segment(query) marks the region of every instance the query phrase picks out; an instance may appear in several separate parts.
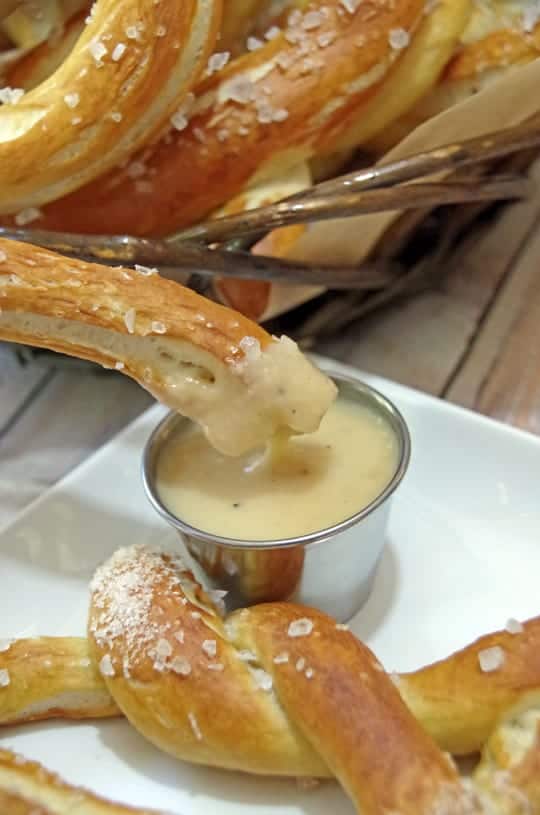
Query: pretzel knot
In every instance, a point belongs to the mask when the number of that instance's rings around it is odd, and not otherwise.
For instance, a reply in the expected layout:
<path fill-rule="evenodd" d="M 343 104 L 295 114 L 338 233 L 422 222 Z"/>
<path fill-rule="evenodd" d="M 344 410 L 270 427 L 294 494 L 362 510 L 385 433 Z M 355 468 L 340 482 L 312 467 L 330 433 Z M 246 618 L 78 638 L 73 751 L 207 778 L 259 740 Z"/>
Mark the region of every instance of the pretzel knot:
<path fill-rule="evenodd" d="M 159 136 L 205 66 L 214 43 L 221 15 L 221 0 L 162 0 L 158 2 L 130 2 L 126 0 L 96 0 L 85 27 L 72 52 L 50 77 L 27 94 L 11 89 L 11 97 L 0 108 L 0 213 L 16 212 L 54 200 L 91 181 L 125 160 L 138 148 Z"/>
<path fill-rule="evenodd" d="M 362 813 L 466 813 L 476 811 L 455 770 L 403 704 L 397 690 L 369 650 L 323 613 L 290 604 L 274 603 L 234 612 L 224 620 L 179 559 L 137 547 L 117 552 L 97 573 L 93 582 L 89 627 L 90 650 L 117 705 L 136 729 L 161 749 L 183 760 L 261 774 L 336 777 Z"/>

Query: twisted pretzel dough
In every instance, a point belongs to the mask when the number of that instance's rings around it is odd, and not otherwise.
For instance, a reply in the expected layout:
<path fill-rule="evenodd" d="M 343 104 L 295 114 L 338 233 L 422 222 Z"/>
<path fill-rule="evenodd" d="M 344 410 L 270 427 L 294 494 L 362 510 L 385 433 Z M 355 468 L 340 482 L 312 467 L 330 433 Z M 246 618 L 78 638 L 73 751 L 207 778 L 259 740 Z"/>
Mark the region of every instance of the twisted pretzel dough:
<path fill-rule="evenodd" d="M 316 0 L 294 18 L 288 28 L 258 50 L 238 58 L 194 89 L 196 99 L 188 114 L 190 120 L 180 134 L 168 133 L 163 140 L 139 153 L 132 164 L 114 171 L 67 197 L 50 204 L 36 224 L 51 229 L 61 228 L 86 232 L 129 232 L 139 234 L 165 234 L 202 217 L 277 167 L 280 172 L 321 151 L 329 150 L 340 134 L 354 122 L 401 53 L 390 33 L 394 32 L 405 41 L 413 36 L 424 15 L 424 0 L 364 0 L 352 14 L 341 0 Z M 133 163 L 138 168 L 134 178 Z"/>
<path fill-rule="evenodd" d="M 52 76 L 17 102 L 0 107 L 0 212 L 16 212 L 34 207 L 64 195 L 97 177 L 128 157 L 139 147 L 158 135 L 205 66 L 215 40 L 221 9 L 220 0 L 189 0 L 179 3 L 168 0 L 133 4 L 114 0 L 97 0 L 84 31 L 72 52 Z"/>
<path fill-rule="evenodd" d="M 40 639 L 14 642 L 0 653 L 0 665 L 9 681 L 0 692 L 0 724 L 59 716 L 73 717 L 79 703 L 79 716 L 124 714 L 143 735 L 164 751 L 186 761 L 261 774 L 336 777 L 363 815 L 397 812 L 407 815 L 472 815 L 476 813 L 514 815 L 540 812 L 540 784 L 538 780 L 540 664 L 537 659 L 540 619 L 483 638 L 444 661 L 391 681 L 370 651 L 339 625 L 316 610 L 283 603 L 266 604 L 235 612 L 223 620 L 216 606 L 178 558 L 139 547 L 119 551 L 98 570 L 93 581 L 87 640 Z M 483 749 L 482 759 L 467 786 L 429 735 L 457 754 Z M 497 659 L 488 672 L 481 671 L 480 662 Z M 81 689 L 90 694 L 88 703 L 76 701 Z M 51 664 L 43 666 L 43 654 L 50 654 Z M 110 695 L 107 708 L 105 685 Z"/>
<path fill-rule="evenodd" d="M 235 455 L 261 445 L 281 426 L 300 432 L 313 432 L 336 395 L 335 385 L 306 359 L 292 341 L 283 337 L 278 341 L 248 319 L 146 269 L 133 270 L 105 267 L 73 260 L 15 241 L 0 240 L 0 339 L 43 347 L 114 367 L 136 380 L 159 400 L 201 424 L 212 444 L 223 452 Z"/>

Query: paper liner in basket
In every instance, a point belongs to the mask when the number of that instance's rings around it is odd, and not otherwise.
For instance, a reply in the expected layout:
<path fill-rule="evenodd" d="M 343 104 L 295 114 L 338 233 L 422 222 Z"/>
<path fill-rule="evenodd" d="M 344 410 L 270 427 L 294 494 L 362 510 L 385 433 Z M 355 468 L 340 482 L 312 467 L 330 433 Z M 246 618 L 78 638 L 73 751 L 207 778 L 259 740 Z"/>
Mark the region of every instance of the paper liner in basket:
<path fill-rule="evenodd" d="M 454 142 L 483 135 L 520 124 L 540 112 L 540 58 L 526 65 L 509 69 L 476 94 L 420 125 L 381 159 L 380 163 L 405 158 L 419 152 Z M 399 215 L 399 212 L 386 212 L 312 224 L 293 233 L 279 230 L 267 237 L 255 251 L 276 254 L 289 259 L 338 266 L 360 264 L 383 237 L 385 231 Z M 255 281 L 237 281 L 235 307 L 241 307 L 241 300 L 248 295 L 251 303 L 251 316 L 262 321 L 282 314 L 320 294 L 323 290 L 319 287 L 272 284 Z"/>

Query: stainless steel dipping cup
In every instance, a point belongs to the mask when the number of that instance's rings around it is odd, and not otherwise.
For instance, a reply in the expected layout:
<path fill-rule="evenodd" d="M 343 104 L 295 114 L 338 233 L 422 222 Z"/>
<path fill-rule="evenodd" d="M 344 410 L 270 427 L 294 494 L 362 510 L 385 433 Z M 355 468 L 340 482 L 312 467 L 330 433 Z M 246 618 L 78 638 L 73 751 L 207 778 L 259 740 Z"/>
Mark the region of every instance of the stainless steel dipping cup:
<path fill-rule="evenodd" d="M 263 541 L 236 540 L 218 536 L 192 526 L 173 514 L 162 502 L 156 485 L 156 472 L 159 455 L 169 438 L 191 420 L 170 412 L 153 431 L 145 448 L 143 462 L 143 481 L 148 498 L 155 509 L 179 533 L 189 552 L 201 567 L 210 587 L 228 591 L 226 605 L 230 609 L 271 601 L 289 601 L 315 607 L 342 621 L 350 619 L 362 606 L 370 595 L 377 565 L 384 547 L 386 527 L 392 498 L 407 470 L 410 457 L 410 437 L 406 423 L 399 411 L 386 397 L 358 379 L 326 371 L 339 388 L 339 398 L 357 401 L 374 409 L 394 431 L 398 444 L 398 461 L 396 469 L 385 488 L 369 505 L 361 507 L 356 514 L 328 528 L 293 538 Z"/>

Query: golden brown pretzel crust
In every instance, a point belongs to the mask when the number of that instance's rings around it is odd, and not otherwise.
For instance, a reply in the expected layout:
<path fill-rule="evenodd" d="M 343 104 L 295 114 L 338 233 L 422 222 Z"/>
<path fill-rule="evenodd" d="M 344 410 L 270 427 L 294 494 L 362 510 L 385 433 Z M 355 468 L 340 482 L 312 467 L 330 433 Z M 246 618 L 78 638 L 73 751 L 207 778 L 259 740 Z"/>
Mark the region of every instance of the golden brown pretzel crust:
<path fill-rule="evenodd" d="M 82 638 L 65 638 L 43 637 L 34 639 L 21 639 L 5 645 L 0 649 L 0 668 L 7 670 L 10 681 L 0 694 L 0 724 L 5 725 L 54 718 L 73 719 L 90 718 L 106 718 L 121 714 L 104 686 L 98 670 L 90 658 L 88 641 Z"/>
<path fill-rule="evenodd" d="M 133 4 L 116 0 L 97 0 L 84 31 L 72 52 L 52 76 L 13 105 L 3 105 L 0 109 L 0 212 L 17 212 L 53 200 L 90 181 L 130 156 L 135 150 L 159 134 L 205 66 L 214 43 L 221 12 L 221 0 L 189 0 L 179 3 L 168 0 Z"/>
<path fill-rule="evenodd" d="M 70 686 L 109 698 L 108 713 L 103 703 L 102 715 L 119 715 L 112 698 L 134 726 L 159 748 L 183 760 L 262 774 L 336 776 L 363 815 L 379 815 L 394 811 L 410 815 L 521 815 L 540 812 L 540 665 L 537 658 L 540 617 L 481 638 L 447 659 L 412 674 L 389 678 L 370 651 L 341 626 L 316 610 L 285 603 L 269 603 L 238 611 L 223 620 L 216 606 L 178 558 L 137 546 L 119 551 L 98 570 L 93 582 L 88 639 L 48 639 L 16 641 L 0 650 L 0 724 L 26 720 L 30 702 L 39 705 L 43 715 L 72 717 L 77 712 L 57 705 L 58 696 Z M 482 750 L 482 757 L 468 784 L 463 785 L 453 766 L 430 738 L 458 754 Z M 91 715 L 81 697 L 79 716 Z M 55 663 L 43 666 L 48 653 Z"/>
<path fill-rule="evenodd" d="M 4 815 L 76 815 L 160 815 L 157 811 L 126 806 L 110 802 L 83 789 L 68 784 L 36 762 L 30 761 L 9 751 L 0 748 L 0 812 Z"/>
<path fill-rule="evenodd" d="M 0 339 L 43 347 L 93 361 L 120 370 L 134 379 L 161 401 L 202 425 L 212 444 L 224 452 L 236 455 L 264 444 L 282 425 L 302 433 L 315 431 L 336 394 L 336 386 L 303 356 L 295 344 L 285 338 L 278 341 L 245 317 L 200 296 L 189 289 L 142 269 L 111 268 L 70 259 L 29 245 L 0 239 Z"/>
<path fill-rule="evenodd" d="M 130 165 L 107 175 L 45 208 L 44 217 L 35 223 L 46 228 L 98 233 L 166 234 L 183 225 L 194 222 L 237 194 L 258 172 L 271 172 L 272 166 L 287 167 L 330 146 L 359 113 L 401 52 L 389 42 L 389 32 L 396 31 L 410 37 L 424 14 L 424 0 L 364 0 L 351 15 L 340 0 L 320 0 L 310 5 L 305 13 L 326 9 L 314 31 L 305 28 L 301 14 L 299 21 L 260 50 L 238 59 L 196 89 L 197 102 L 193 108 L 188 126 L 179 135 L 173 133 L 137 155 L 136 161 L 145 171 L 135 179 Z"/>
<path fill-rule="evenodd" d="M 347 631 L 336 629 L 336 622 L 318 611 L 290 604 L 277 603 L 241 610 L 223 622 L 181 560 L 137 547 L 118 552 L 95 574 L 88 630 L 94 661 L 99 665 L 110 693 L 132 724 L 157 746 L 183 760 L 264 774 L 335 775 L 363 815 L 394 811 L 407 815 L 436 812 L 439 805 L 458 815 L 475 811 L 453 768 L 407 710 L 395 688 L 369 650 Z M 247 662 L 239 658 L 246 649 L 252 653 Z"/>

